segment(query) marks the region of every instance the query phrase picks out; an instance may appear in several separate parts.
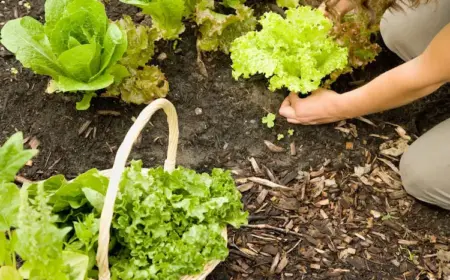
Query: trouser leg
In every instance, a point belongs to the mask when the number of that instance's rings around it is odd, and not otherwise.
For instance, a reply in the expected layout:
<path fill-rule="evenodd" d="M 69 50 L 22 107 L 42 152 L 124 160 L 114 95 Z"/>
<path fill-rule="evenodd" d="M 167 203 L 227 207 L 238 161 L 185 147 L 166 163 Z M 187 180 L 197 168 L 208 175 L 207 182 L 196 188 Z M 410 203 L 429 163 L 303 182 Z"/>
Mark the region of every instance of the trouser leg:
<path fill-rule="evenodd" d="M 435 127 L 426 133 L 410 146 L 401 159 L 400 167 L 400 171 L 404 187 L 409 194 L 422 201 L 450 210 L 450 118 Z"/>

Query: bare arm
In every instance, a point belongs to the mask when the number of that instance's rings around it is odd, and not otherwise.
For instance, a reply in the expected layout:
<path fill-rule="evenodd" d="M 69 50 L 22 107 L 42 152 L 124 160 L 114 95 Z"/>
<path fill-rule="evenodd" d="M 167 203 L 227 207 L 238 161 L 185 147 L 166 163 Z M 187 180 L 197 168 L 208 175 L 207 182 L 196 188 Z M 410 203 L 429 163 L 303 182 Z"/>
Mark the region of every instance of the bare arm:
<path fill-rule="evenodd" d="M 382 111 L 402 106 L 420 98 L 430 94 L 446 83 L 450 81 L 450 24 L 448 24 L 433 40 L 429 46 L 422 55 L 381 75 L 366 85 L 362 87 L 347 93 L 340 96 L 339 101 L 342 117 L 349 118 Z"/>
<path fill-rule="evenodd" d="M 290 123 L 307 124 L 316 124 L 327 123 L 383 111 L 405 105 L 432 93 L 441 86 L 450 81 L 450 23 L 434 38 L 422 55 L 381 75 L 364 86 L 344 94 L 338 94 L 332 91 L 320 89 L 307 98 L 301 100 L 297 94 L 292 94 L 281 104 L 280 114 L 288 119 Z"/>

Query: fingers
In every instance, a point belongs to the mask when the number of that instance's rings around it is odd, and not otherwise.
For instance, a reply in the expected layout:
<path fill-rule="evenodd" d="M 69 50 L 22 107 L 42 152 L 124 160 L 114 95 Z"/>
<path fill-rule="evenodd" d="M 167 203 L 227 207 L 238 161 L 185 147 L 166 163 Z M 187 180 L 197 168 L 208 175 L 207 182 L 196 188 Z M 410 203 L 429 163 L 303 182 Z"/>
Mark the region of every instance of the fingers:
<path fill-rule="evenodd" d="M 279 111 L 280 115 L 288 119 L 295 119 L 296 117 L 295 109 L 290 106 L 282 106 Z"/>
<path fill-rule="evenodd" d="M 299 120 L 290 118 L 287 118 L 287 120 L 289 123 L 296 124 L 302 124 Z"/>
<path fill-rule="evenodd" d="M 288 97 L 289 101 L 290 101 L 291 105 L 292 106 L 294 107 L 297 101 L 298 102 L 300 100 L 299 96 L 297 96 L 299 95 L 293 92 L 292 91 Z"/>

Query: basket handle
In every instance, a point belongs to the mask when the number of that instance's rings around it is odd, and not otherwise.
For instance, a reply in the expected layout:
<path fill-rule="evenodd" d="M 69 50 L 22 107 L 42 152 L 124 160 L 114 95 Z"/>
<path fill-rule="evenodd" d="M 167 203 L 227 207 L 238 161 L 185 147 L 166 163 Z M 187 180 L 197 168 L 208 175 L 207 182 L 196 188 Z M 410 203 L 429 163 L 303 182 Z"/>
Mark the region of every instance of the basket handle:
<path fill-rule="evenodd" d="M 169 139 L 167 157 L 164 166 L 164 170 L 171 173 L 175 168 L 178 139 L 179 135 L 177 114 L 174 105 L 166 99 L 160 98 L 149 104 L 140 114 L 133 125 L 128 132 L 118 150 L 112 171 L 101 215 L 100 222 L 97 257 L 97 262 L 99 269 L 99 280 L 110 280 L 110 275 L 108 257 L 110 234 L 110 229 L 113 215 L 114 207 L 120 181 L 130 152 L 135 141 L 142 130 L 155 112 L 160 109 L 163 109 L 167 116 L 169 128 Z"/>

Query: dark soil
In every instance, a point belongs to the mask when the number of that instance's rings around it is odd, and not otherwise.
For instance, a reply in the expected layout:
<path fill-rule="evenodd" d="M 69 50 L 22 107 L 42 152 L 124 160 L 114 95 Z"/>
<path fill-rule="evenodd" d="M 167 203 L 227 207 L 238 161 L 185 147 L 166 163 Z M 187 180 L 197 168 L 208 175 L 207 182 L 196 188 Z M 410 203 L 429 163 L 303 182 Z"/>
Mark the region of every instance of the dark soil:
<path fill-rule="evenodd" d="M 317 126 L 291 126 L 278 116 L 275 129 L 264 128 L 260 119 L 269 112 L 277 112 L 284 95 L 266 90 L 266 80 L 256 78 L 246 81 L 234 81 L 231 76 L 231 61 L 226 55 L 215 53 L 204 55 L 208 78 L 201 74 L 196 64 L 195 31 L 189 27 L 175 50 L 172 43 L 161 43 L 157 54 L 165 51 L 169 58 L 158 63 L 169 80 L 171 89 L 168 98 L 177 108 L 180 124 L 179 164 L 200 171 L 208 171 L 214 167 L 234 169 L 237 177 L 255 176 L 248 159 L 253 156 L 261 168 L 266 167 L 281 183 L 288 175 L 302 171 L 317 171 L 328 159 L 324 174 L 327 179 L 335 177 L 339 188 L 326 188 L 315 198 L 310 182 L 292 178 L 284 184 L 299 186 L 304 185 L 306 189 L 304 197 L 298 200 L 299 192 L 284 193 L 273 191 L 260 203 L 254 202 L 264 188 L 256 186 L 244 194 L 244 201 L 252 217 L 250 224 L 267 224 L 284 229 L 291 220 L 300 234 L 288 234 L 273 230 L 246 228 L 231 232 L 229 259 L 221 264 L 210 279 L 345 279 L 412 279 L 424 271 L 437 272 L 436 267 L 426 266 L 424 255 L 436 253 L 437 247 L 420 239 L 419 245 L 406 247 L 419 256 L 416 264 L 405 255 L 405 251 L 398 246 L 396 239 L 417 239 L 432 235 L 445 250 L 450 235 L 449 214 L 445 211 L 430 207 L 406 198 L 392 201 L 386 193 L 378 193 L 354 178 L 349 179 L 354 167 L 370 162 L 379 154 L 379 145 L 386 141 L 369 135 L 376 134 L 398 139 L 391 122 L 404 127 L 410 136 L 419 136 L 439 122 L 450 117 L 448 88 L 443 88 L 433 96 L 400 109 L 368 117 L 377 127 L 358 120 L 347 121 L 357 126 L 358 137 L 347 135 L 335 129 L 336 124 Z M 21 175 L 32 180 L 44 179 L 54 174 L 64 174 L 70 178 L 91 168 L 111 169 L 116 151 L 133 121 L 144 107 L 124 104 L 116 99 L 96 98 L 88 111 L 80 112 L 75 110 L 75 103 L 80 97 L 76 95 L 48 95 L 44 92 L 48 79 L 23 68 L 10 53 L 2 48 L 0 54 L 2 93 L 0 97 L 0 143 L 16 131 L 23 131 L 26 137 L 35 137 L 40 141 L 39 156 L 33 160 L 33 165 L 24 169 Z M 159 112 L 148 126 L 129 158 L 142 159 L 147 166 L 163 164 L 168 130 L 163 114 Z M 385 50 L 376 62 L 365 70 L 340 79 L 334 87 L 342 92 L 351 89 L 353 82 L 363 80 L 368 81 L 401 62 L 391 53 Z M 369 211 L 375 209 L 386 214 L 385 197 L 395 211 L 397 227 L 376 220 L 372 230 L 386 235 L 386 240 L 372 239 L 376 246 L 349 234 L 355 232 L 367 236 L 369 229 L 360 225 L 370 216 Z M 28 15 L 43 20 L 43 0 L 32 0 L 30 11 L 15 1 L 7 0 L 0 4 L 0 19 L 2 23 L 17 17 Z M 144 18 L 136 15 L 137 9 L 111 0 L 107 6 L 110 17 L 116 19 L 126 12 L 139 21 Z M 290 251 L 287 266 L 279 273 L 271 273 L 270 268 L 277 253 Z M 351 235 L 349 246 L 356 249 L 356 255 L 346 258 L 338 257 L 343 234 Z M 286 152 L 272 153 L 264 143 L 265 139 L 285 148 Z M 277 206 L 277 201 L 294 198 L 296 210 Z M 328 196 L 334 206 L 314 207 L 314 203 Z M 348 197 L 351 205 L 337 216 L 336 211 Z M 412 203 L 411 211 L 398 213 L 405 202 Z M 295 142 L 297 156 L 291 156 L 289 150 L 290 142 Z M 294 136 L 287 138 L 287 131 L 290 127 L 295 130 Z M 285 139 L 279 142 L 275 139 L 278 133 L 286 135 Z M 79 129 L 88 121 L 90 126 L 80 134 Z M 104 115 L 105 110 L 121 114 L 117 116 Z M 353 211 L 354 221 L 348 222 L 349 211 Z M 11 73 L 11 67 L 20 70 L 16 76 Z M 312 269 L 310 264 L 320 264 L 320 269 Z M 270 179 L 269 173 L 255 175 Z M 260 212 L 256 211 L 267 201 L 267 206 Z M 349 181 L 358 181 L 356 190 Z M 346 147 L 347 142 L 353 143 L 353 150 Z M 335 269 L 349 270 L 341 273 Z M 364 252 L 371 252 L 372 259 Z M 322 209 L 328 218 L 318 211 Z M 415 235 L 408 235 L 410 229 Z M 293 249 L 299 240 L 303 240 Z"/>

